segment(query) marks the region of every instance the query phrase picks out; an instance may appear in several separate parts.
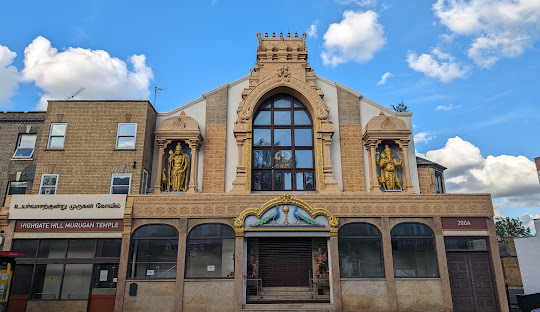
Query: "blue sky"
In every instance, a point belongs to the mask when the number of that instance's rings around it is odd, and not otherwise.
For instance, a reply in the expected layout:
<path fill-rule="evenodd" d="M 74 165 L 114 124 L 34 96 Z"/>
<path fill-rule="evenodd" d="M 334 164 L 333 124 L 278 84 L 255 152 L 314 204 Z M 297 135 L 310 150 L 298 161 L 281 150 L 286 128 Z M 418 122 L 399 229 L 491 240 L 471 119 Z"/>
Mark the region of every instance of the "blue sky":
<path fill-rule="evenodd" d="M 208 90 L 247 75 L 254 64 L 257 44 L 256 33 L 306 32 L 310 63 L 316 74 L 351 87 L 370 99 L 388 107 L 403 100 L 412 113 L 417 153 L 449 167 L 446 174 L 448 192 L 491 192 L 495 207 L 503 216 L 520 217 L 528 225 L 534 216 L 540 217 L 540 185 L 532 159 L 539 156 L 540 108 L 536 92 L 540 84 L 539 72 L 540 2 L 531 0 L 406 1 L 357 0 L 279 1 L 271 2 L 210 0 L 206 1 L 23 1 L 3 1 L 0 23 L 0 110 L 21 111 L 43 109 L 46 99 L 63 99 L 84 87 L 76 99 L 152 99 L 155 85 L 168 89 L 158 94 L 157 111 L 167 111 L 198 97 Z"/>

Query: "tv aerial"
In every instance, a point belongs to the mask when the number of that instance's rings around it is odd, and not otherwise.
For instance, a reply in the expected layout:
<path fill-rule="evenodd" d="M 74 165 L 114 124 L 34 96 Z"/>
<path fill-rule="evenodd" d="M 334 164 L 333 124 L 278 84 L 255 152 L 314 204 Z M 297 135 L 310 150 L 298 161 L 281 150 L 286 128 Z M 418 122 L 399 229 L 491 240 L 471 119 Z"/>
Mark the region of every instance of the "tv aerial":
<path fill-rule="evenodd" d="M 156 109 L 156 102 L 157 92 L 163 90 L 167 90 L 167 88 L 161 88 L 157 86 L 155 86 L 154 104 L 154 108 Z"/>
<path fill-rule="evenodd" d="M 76 96 L 82 92 L 82 91 L 86 88 L 82 87 L 79 89 L 70 96 L 66 97 L 66 100 L 71 100 Z"/>

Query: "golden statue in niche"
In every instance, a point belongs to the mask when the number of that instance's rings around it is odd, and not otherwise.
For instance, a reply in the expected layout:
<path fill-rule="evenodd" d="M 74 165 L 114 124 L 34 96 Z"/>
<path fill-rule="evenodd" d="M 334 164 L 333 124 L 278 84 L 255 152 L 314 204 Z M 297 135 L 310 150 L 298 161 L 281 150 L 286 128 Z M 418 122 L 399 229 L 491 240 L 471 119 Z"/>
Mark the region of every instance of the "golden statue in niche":
<path fill-rule="evenodd" d="M 190 160 L 189 156 L 183 152 L 180 142 L 176 146 L 175 152 L 172 151 L 172 148 L 169 152 L 168 163 L 168 171 L 167 169 L 168 177 L 163 171 L 162 183 L 165 182 L 164 191 L 170 191 L 174 192 L 187 191 L 189 178 Z"/>
<path fill-rule="evenodd" d="M 376 152 L 376 165 L 381 169 L 381 176 L 377 175 L 378 180 L 381 186 L 386 190 L 399 190 L 403 191 L 402 185 L 397 175 L 397 168 L 402 166 L 402 158 L 400 155 L 400 159 L 398 162 L 394 157 L 394 155 L 388 145 L 385 145 L 385 148 L 382 153 Z"/>

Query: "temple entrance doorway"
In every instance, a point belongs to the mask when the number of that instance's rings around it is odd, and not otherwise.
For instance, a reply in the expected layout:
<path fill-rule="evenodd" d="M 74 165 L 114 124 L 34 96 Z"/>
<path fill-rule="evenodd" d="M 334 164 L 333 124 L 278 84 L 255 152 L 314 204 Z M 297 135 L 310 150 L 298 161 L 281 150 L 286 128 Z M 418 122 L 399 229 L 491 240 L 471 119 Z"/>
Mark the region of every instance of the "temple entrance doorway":
<path fill-rule="evenodd" d="M 258 238 L 247 238 L 247 300 L 253 302 L 329 302 L 329 274 L 327 244 L 327 238 L 295 237 L 262 237 Z"/>

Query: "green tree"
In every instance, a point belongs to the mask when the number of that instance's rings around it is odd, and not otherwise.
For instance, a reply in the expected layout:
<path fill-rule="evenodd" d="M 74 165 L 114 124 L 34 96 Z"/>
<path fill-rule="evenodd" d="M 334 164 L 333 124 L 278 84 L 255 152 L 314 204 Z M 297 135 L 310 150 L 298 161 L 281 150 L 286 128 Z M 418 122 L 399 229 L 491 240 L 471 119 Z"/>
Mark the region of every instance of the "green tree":
<path fill-rule="evenodd" d="M 507 236 L 523 237 L 530 236 L 530 228 L 523 226 L 523 223 L 517 218 L 502 217 L 498 217 L 494 220 L 496 221 L 495 227 L 496 225 L 496 235 L 502 240 Z"/>
<path fill-rule="evenodd" d="M 408 106 L 405 105 L 403 99 L 401 102 L 396 105 L 391 104 L 392 109 L 393 109 L 397 112 L 408 112 Z"/>

